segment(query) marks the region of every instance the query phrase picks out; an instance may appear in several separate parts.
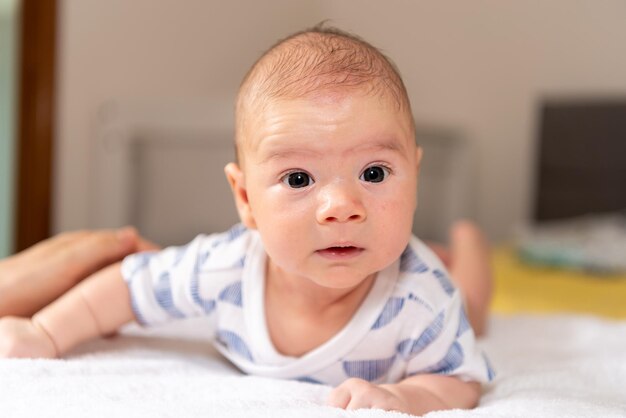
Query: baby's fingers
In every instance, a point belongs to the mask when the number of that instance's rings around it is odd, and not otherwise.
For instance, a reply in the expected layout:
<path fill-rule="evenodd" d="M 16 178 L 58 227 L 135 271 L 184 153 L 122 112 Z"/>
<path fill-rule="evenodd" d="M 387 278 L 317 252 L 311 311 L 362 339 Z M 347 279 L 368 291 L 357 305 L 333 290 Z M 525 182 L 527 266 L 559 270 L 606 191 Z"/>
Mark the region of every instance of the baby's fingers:
<path fill-rule="evenodd" d="M 387 410 L 395 410 L 404 412 L 408 412 L 409 408 L 407 404 L 390 391 L 382 387 L 361 379 L 352 378 L 345 381 L 331 392 L 327 404 L 331 406 L 342 408 L 348 410 L 353 410 L 365 408 L 373 408 Z"/>
<path fill-rule="evenodd" d="M 364 380 L 353 378 L 345 381 L 331 392 L 328 402 L 329 406 L 333 406 L 345 409 L 352 410 L 364 408 L 371 408 L 376 397 L 377 387 L 374 385 Z"/>
<path fill-rule="evenodd" d="M 331 391 L 328 398 L 326 402 L 328 406 L 346 409 L 351 399 L 351 395 L 350 390 L 343 386 L 339 386 Z"/>

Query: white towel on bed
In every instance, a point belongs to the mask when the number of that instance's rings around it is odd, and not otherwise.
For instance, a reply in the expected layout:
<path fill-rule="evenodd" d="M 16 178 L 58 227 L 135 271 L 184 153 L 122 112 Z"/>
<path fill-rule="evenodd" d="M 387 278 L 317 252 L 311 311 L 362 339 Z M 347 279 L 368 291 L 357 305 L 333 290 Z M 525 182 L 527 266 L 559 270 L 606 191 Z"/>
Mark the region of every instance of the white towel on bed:
<path fill-rule="evenodd" d="M 297 382 L 274 380 L 242 375 L 203 340 L 201 319 L 170 325 L 166 328 L 143 330 L 131 325 L 119 336 L 86 344 L 63 360 L 0 360 L 0 417 L 194 417 L 404 417 L 400 413 L 375 410 L 344 411 L 323 406 L 330 387 Z M 513 316 L 492 318 L 489 336 L 481 341 L 499 374 L 494 383 L 486 387 L 479 407 L 469 411 L 454 410 L 433 412 L 426 416 L 439 418 L 458 417 L 626 417 L 626 322 L 616 322 L 581 316 Z"/>

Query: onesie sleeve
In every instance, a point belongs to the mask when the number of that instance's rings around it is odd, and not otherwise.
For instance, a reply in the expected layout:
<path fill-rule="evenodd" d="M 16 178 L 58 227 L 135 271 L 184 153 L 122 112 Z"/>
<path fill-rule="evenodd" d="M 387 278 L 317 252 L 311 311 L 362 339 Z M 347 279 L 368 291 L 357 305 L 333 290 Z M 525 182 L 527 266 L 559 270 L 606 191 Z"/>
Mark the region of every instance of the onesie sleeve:
<path fill-rule="evenodd" d="M 218 284 L 213 284 L 222 278 L 240 275 L 245 257 L 247 229 L 240 224 L 225 233 L 209 235 L 199 235 L 185 246 L 169 247 L 160 251 L 139 253 L 128 256 L 122 262 L 121 273 L 128 286 L 131 299 L 131 305 L 137 321 L 140 325 L 156 325 L 176 319 L 198 316 L 215 316 Z"/>
<path fill-rule="evenodd" d="M 474 333 L 465 313 L 460 292 L 450 284 L 448 301 L 435 312 L 434 317 L 428 326 L 420 331 L 411 338 L 403 341 L 400 350 L 408 360 L 406 372 L 407 377 L 418 374 L 441 374 L 455 376 L 465 381 L 475 381 L 483 383 L 491 381 L 495 374 L 487 358 L 477 344 Z M 439 282 L 443 281 L 446 277 L 439 277 Z M 439 274 L 444 275 L 440 270 Z"/>

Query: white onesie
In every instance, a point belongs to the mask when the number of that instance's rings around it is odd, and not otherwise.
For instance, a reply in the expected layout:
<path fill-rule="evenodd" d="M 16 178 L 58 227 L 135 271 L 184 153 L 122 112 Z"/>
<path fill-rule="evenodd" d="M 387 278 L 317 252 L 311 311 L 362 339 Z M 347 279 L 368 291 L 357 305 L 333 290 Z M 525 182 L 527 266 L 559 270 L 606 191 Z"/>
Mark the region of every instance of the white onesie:
<path fill-rule="evenodd" d="M 424 243 L 413 237 L 401 257 L 378 274 L 372 287 L 362 304 L 347 325 L 331 339 L 301 357 L 291 357 L 280 354 L 273 346 L 266 326 L 264 308 L 264 283 L 266 255 L 258 232 L 237 225 L 225 233 L 199 236 L 185 246 L 168 248 L 159 252 L 142 253 L 129 256 L 123 261 L 121 270 L 130 290 L 133 310 L 139 323 L 145 325 L 155 325 L 173 319 L 204 315 L 209 317 L 217 349 L 244 372 L 255 375 L 335 385 L 351 377 L 361 378 L 374 383 L 393 383 L 413 374 L 436 373 L 456 376 L 464 380 L 490 382 L 494 374 L 486 357 L 476 346 L 474 334 L 465 315 L 459 291 L 452 285 L 442 264 Z"/>

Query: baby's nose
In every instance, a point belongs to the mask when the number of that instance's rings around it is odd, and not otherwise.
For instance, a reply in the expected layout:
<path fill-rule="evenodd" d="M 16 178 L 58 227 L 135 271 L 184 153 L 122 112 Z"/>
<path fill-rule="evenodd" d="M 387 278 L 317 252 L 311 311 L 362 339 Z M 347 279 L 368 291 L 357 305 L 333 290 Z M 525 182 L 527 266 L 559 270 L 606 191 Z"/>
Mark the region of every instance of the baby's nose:
<path fill-rule="evenodd" d="M 320 192 L 320 202 L 317 212 L 317 220 L 320 224 L 353 222 L 361 222 L 365 220 L 366 216 L 366 211 L 357 188 L 347 184 L 339 183 L 328 185 Z"/>

